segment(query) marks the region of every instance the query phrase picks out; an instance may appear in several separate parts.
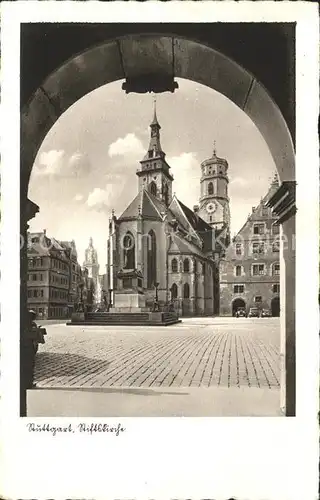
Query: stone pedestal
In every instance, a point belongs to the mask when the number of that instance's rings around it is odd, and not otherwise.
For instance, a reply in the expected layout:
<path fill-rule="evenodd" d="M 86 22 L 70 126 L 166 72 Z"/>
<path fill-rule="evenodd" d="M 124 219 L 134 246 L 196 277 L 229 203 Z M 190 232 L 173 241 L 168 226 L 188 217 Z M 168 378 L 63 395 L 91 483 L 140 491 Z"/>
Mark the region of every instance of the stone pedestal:
<path fill-rule="evenodd" d="M 114 293 L 114 302 L 113 307 L 108 311 L 111 313 L 121 313 L 146 312 L 150 310 L 146 306 L 146 298 L 143 291 L 143 276 L 141 272 L 135 269 L 133 270 L 121 270 L 117 276 L 117 289 Z"/>
<path fill-rule="evenodd" d="M 129 312 L 141 312 L 150 310 L 146 306 L 146 300 L 144 294 L 134 292 L 130 290 L 126 291 L 122 290 L 120 291 L 115 291 L 114 296 L 114 305 L 109 311 L 110 313 Z"/>

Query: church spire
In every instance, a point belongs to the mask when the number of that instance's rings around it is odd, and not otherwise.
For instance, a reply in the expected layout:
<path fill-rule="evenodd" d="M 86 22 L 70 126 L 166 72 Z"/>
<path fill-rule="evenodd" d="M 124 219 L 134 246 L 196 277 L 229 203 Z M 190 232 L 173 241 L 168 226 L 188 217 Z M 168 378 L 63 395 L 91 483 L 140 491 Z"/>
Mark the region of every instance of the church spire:
<path fill-rule="evenodd" d="M 161 128 L 158 122 L 156 110 L 156 95 L 154 95 L 154 100 L 153 98 L 154 106 L 154 112 L 153 119 L 150 125 L 150 127 L 156 126 L 160 128 L 159 129 Z"/>
<path fill-rule="evenodd" d="M 158 121 L 156 110 L 156 99 L 154 96 L 154 112 L 153 119 L 150 125 L 150 138 L 148 150 L 144 158 L 144 160 L 156 158 L 160 158 L 164 159 L 165 155 L 162 149 L 160 141 L 160 131 L 161 127 Z"/>

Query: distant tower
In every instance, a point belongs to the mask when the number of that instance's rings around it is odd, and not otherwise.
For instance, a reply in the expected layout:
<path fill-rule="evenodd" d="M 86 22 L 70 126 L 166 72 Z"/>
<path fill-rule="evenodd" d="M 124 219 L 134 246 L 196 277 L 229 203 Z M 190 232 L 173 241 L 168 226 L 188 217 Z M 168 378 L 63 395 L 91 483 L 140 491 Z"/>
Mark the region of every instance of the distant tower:
<path fill-rule="evenodd" d="M 165 159 L 165 154 L 161 147 L 160 138 L 160 131 L 161 127 L 158 122 L 156 110 L 156 102 L 154 99 L 154 116 L 149 128 L 151 129 L 149 146 L 146 154 L 140 162 L 141 166 L 141 170 L 137 171 L 137 175 L 139 179 L 139 191 L 142 189 L 146 189 L 153 195 L 159 198 L 166 203 L 166 205 L 170 204 L 172 197 L 172 185 L 173 177 L 170 173 L 170 168 Z"/>
<path fill-rule="evenodd" d="M 93 246 L 93 241 L 91 237 L 90 236 L 89 244 L 88 248 L 85 251 L 85 260 L 83 266 L 88 272 L 88 277 L 97 280 L 99 275 L 99 266 L 97 252 Z"/>
<path fill-rule="evenodd" d="M 215 142 L 214 144 L 213 154 L 211 158 L 204 160 L 201 164 L 200 195 L 199 204 L 199 216 L 203 219 L 213 228 L 220 230 L 226 227 L 228 234 L 230 231 L 230 213 L 228 191 L 228 164 L 226 160 L 217 156 Z"/>

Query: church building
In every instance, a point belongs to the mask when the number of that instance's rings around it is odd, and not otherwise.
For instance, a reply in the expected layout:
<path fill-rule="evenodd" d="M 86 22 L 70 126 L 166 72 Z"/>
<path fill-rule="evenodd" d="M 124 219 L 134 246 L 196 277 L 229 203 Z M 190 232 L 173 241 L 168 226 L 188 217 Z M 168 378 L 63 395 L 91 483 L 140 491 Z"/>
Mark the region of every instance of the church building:
<path fill-rule="evenodd" d="M 226 160 L 217 157 L 215 149 L 212 157 L 201 164 L 200 193 L 199 204 L 192 209 L 183 204 L 173 192 L 173 176 L 160 142 L 160 125 L 154 108 L 154 116 L 150 126 L 150 141 L 145 155 L 140 162 L 140 167 L 136 173 L 138 180 L 138 191 L 136 196 L 118 218 L 113 211 L 109 223 L 108 258 L 108 270 L 111 304 L 119 287 L 119 277 L 126 271 L 132 270 L 136 273 L 148 307 L 152 307 L 155 299 L 162 308 L 171 301 L 180 315 L 212 315 L 218 313 L 219 303 L 219 259 L 229 241 L 230 223 L 228 188 L 228 165 Z M 124 278 L 120 283 L 123 288 L 130 287 L 129 281 Z"/>

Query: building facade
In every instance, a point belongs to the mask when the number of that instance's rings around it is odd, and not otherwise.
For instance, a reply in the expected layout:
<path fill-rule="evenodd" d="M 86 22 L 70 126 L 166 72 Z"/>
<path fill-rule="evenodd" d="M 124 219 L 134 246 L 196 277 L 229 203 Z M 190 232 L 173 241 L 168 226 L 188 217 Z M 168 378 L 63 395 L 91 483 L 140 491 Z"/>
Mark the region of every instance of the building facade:
<path fill-rule="evenodd" d="M 156 297 L 161 307 L 172 301 L 181 315 L 213 315 L 216 311 L 218 289 L 215 281 L 218 275 L 217 264 L 221 249 L 216 245 L 216 237 L 223 231 L 228 234 L 228 222 L 227 163 L 215 155 L 206 163 L 218 166 L 218 174 L 208 171 L 202 166 L 200 203 L 192 210 L 182 203 L 173 192 L 173 177 L 160 142 L 160 126 L 154 109 L 154 116 L 150 126 L 150 142 L 145 156 L 140 162 L 140 168 L 136 173 L 138 180 L 138 194 L 118 218 L 112 213 L 109 223 L 108 258 L 108 281 L 111 291 L 111 303 L 118 286 L 118 273 L 124 270 L 135 270 L 139 272 L 143 290 L 147 304 L 151 307 Z"/>
<path fill-rule="evenodd" d="M 46 231 L 37 233 L 28 233 L 28 269 L 27 296 L 28 308 L 34 310 L 37 315 L 37 319 L 51 319 L 66 318 L 70 316 L 71 308 L 71 304 L 75 304 L 78 300 L 79 289 L 77 285 L 80 280 L 79 269 L 79 265 L 76 260 L 76 250 L 74 242 L 60 242 L 53 238 L 47 238 Z"/>
<path fill-rule="evenodd" d="M 280 310 L 280 263 L 279 258 L 280 244 L 279 225 L 275 224 L 276 220 L 267 204 L 268 201 L 278 188 L 278 180 L 276 175 L 267 194 L 256 207 L 252 207 L 252 211 L 244 225 L 235 237 L 227 249 L 225 256 L 220 262 L 220 315 L 233 316 L 239 307 L 244 307 L 248 311 L 250 307 L 269 308 L 273 316 L 279 316 Z"/>

